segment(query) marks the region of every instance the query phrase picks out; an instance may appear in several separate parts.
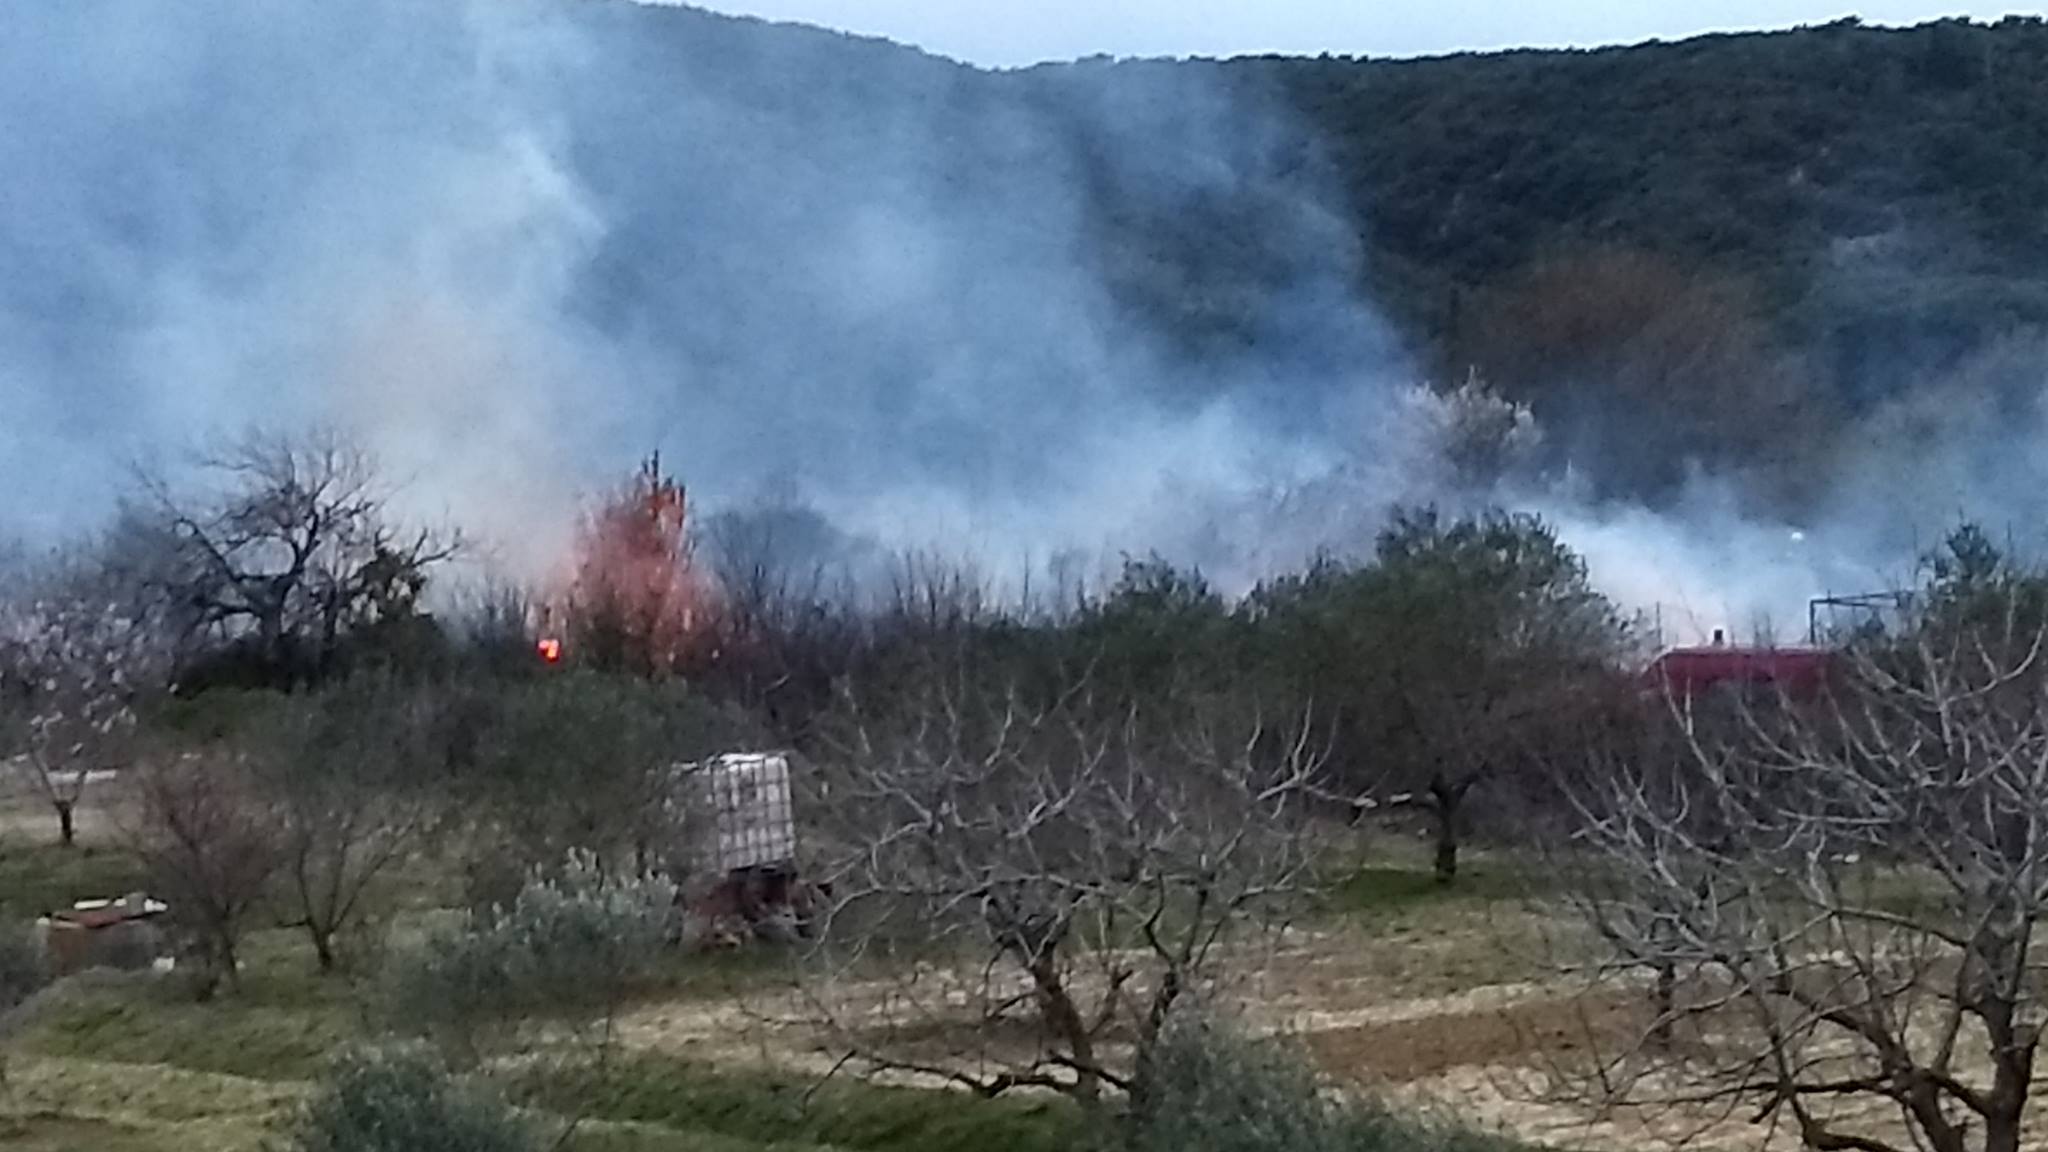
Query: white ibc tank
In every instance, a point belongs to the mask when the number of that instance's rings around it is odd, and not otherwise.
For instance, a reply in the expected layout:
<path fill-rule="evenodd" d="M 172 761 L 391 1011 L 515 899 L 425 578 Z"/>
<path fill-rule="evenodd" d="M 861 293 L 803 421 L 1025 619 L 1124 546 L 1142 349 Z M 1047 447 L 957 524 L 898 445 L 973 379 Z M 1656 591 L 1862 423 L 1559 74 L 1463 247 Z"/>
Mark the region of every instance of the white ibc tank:
<path fill-rule="evenodd" d="M 699 850 L 711 858 L 705 862 L 719 872 L 792 863 L 796 854 L 790 769 L 785 755 L 768 753 L 726 754 L 690 768 L 699 810 L 710 815 L 712 834 Z"/>

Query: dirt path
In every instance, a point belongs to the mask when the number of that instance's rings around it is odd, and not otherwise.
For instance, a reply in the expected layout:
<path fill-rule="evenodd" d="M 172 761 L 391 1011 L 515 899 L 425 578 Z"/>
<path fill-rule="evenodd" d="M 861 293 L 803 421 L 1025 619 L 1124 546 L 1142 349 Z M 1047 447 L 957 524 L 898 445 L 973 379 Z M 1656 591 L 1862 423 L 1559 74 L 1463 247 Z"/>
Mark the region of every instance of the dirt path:
<path fill-rule="evenodd" d="M 1276 949 L 1242 957 L 1230 992 L 1256 1030 L 1296 1037 L 1337 1081 L 1415 1109 L 1551 1146 L 1610 1152 L 1682 1146 L 1702 1152 L 1795 1152 L 1797 1135 L 1753 1120 L 1751 1112 L 1719 1105 L 1645 1106 L 1598 1111 L 1559 1092 L 1561 1070 L 1586 1067 L 1589 1052 L 1613 1054 L 1641 1044 L 1653 1017 L 1647 988 L 1608 987 L 1594 995 L 1581 982 L 1559 979 L 1544 959 L 1562 954 L 1533 944 L 1525 914 L 1495 911 L 1458 917 L 1434 916 L 1424 927 L 1345 927 L 1293 934 Z M 619 1033 L 628 1045 L 720 1063 L 759 1063 L 824 1075 L 834 1067 L 837 1047 L 809 1018 L 810 1006 L 796 996 L 757 994 L 742 1003 L 716 999 L 651 1005 L 628 1016 Z M 1894 1125 L 1890 1113 L 1873 1109 L 1868 1122 L 1881 1129 Z M 860 987 L 842 988 L 840 1003 L 860 1002 Z M 2027 1146 L 2048 1152 L 2048 1129 Z M 877 982 L 867 993 L 879 1003 L 889 985 Z M 902 1083 L 936 1083 L 907 1076 Z"/>

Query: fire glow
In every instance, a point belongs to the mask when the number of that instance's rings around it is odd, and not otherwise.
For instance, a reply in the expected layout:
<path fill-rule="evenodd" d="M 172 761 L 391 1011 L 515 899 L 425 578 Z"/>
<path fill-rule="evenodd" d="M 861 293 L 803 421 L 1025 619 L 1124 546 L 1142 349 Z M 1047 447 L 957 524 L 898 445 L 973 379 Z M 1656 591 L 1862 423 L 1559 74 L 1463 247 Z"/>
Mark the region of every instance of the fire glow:
<path fill-rule="evenodd" d="M 688 530 L 688 507 L 684 487 L 661 471 L 659 454 L 648 457 L 627 485 L 602 498 L 584 519 L 572 562 L 541 606 L 535 651 L 545 665 L 563 664 L 573 642 L 577 663 L 630 667 L 650 674 L 674 672 L 712 649 L 711 624 L 716 595 L 708 575 L 695 566 Z"/>

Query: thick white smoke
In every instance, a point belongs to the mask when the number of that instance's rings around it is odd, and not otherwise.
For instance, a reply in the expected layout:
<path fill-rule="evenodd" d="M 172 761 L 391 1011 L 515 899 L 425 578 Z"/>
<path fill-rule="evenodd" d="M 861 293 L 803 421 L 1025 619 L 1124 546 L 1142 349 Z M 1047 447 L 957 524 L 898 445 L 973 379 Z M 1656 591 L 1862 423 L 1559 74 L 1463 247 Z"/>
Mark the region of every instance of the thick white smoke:
<path fill-rule="evenodd" d="M 19 9 L 0 50 L 0 369 L 0 528 L 47 540 L 91 524 L 117 497 L 123 464 L 249 424 L 330 420 L 359 431 L 401 481 L 410 512 L 463 525 L 528 572 L 559 558 L 580 501 L 657 448 L 705 505 L 805 504 L 829 524 L 816 548 L 936 547 L 1000 569 L 1153 549 L 1203 563 L 1229 588 L 1324 549 L 1361 553 L 1392 502 L 1480 500 L 1456 456 L 1456 405 L 1422 390 L 1374 308 L 1360 297 L 1359 246 L 1297 125 L 1203 64 L 990 75 L 883 45 L 609 1 L 269 5 L 252 0 L 83 0 Z M 1616 595 L 1707 628 L 1803 611 L 1805 595 L 1862 581 L 1898 534 L 1754 524 L 1727 498 L 1668 513 L 1589 508 L 1555 478 L 1512 488 L 1512 499 L 1554 517 Z M 1206 252 L 1199 276 L 1163 253 Z"/>

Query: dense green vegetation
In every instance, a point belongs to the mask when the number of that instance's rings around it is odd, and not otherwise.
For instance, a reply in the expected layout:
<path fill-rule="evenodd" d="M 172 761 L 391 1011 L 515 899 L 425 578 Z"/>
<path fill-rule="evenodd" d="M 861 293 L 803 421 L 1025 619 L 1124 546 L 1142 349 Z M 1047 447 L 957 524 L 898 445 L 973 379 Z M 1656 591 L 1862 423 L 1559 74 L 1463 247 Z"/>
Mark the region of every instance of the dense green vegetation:
<path fill-rule="evenodd" d="M 992 75 L 872 41 L 687 12 L 602 10 L 591 25 L 641 93 L 711 77 L 732 99 L 856 138 L 882 124 L 936 145 L 927 162 L 967 203 L 1006 205 L 1006 191 L 1069 176 L 1091 227 L 1089 252 L 1119 301 L 1188 355 L 1190 389 L 1208 368 L 1247 356 L 1296 391 L 1386 357 L 1326 322 L 1343 297 L 1370 301 L 1431 379 L 1453 384 L 1474 368 L 1550 427 L 1553 464 L 1567 461 L 1603 495 L 1666 499 L 1697 463 L 1786 510 L 1810 506 L 1869 439 L 1863 418 L 1904 394 L 1939 394 L 2006 413 L 2031 412 L 2039 380 L 2032 351 L 1984 375 L 1983 358 L 2048 324 L 2048 71 L 2048 27 L 2035 17 L 1890 29 L 1854 23 L 1588 51 L 1530 51 L 1412 60 L 1270 58 L 1177 62 L 1095 60 Z M 604 272 L 638 285 L 649 278 L 623 249 Z M 816 83 L 789 89 L 773 60 L 799 61 Z M 593 140 L 639 104 L 593 109 Z M 1039 227 L 1042 214 L 1018 203 L 1018 228 Z"/>
<path fill-rule="evenodd" d="M 1853 20 L 1786 33 L 1719 36 L 1586 52 L 1522 52 L 1407 62 L 1272 60 L 1233 65 L 1270 78 L 1322 128 L 1375 255 L 1425 291 L 1398 302 L 1441 332 L 1455 330 L 1456 293 L 1501 282 L 1534 260 L 1574 244 L 1625 245 L 1760 282 L 1774 303 L 1801 305 L 1787 327 L 1847 336 L 1851 324 L 1882 324 L 1884 308 L 1902 308 L 1928 332 L 1964 339 L 1972 326 L 2014 317 L 2042 318 L 2038 279 L 2048 232 L 2036 208 L 2048 186 L 2042 148 L 2048 125 L 2048 24 L 2014 17 L 1992 27 L 1951 20 L 1903 30 L 1861 27 Z M 1862 274 L 1845 283 L 1824 282 L 1831 265 Z"/>
<path fill-rule="evenodd" d="M 2048 321 L 2048 228 L 2038 210 L 2048 185 L 2048 24 L 2016 17 L 1990 27 L 1952 20 L 1900 31 L 1841 23 L 1778 34 L 1735 35 L 1578 53 L 1527 52 L 1408 62 L 1265 60 L 1230 66 L 1276 87 L 1317 126 L 1356 218 L 1378 294 L 1449 376 L 1471 364 L 1557 422 L 1603 412 L 1593 426 L 1651 428 L 1650 412 L 1682 425 L 1635 452 L 1606 452 L 1613 485 L 1656 492 L 1677 478 L 1658 448 L 1749 466 L 1814 446 L 1818 425 L 1920 386 L 1999 339 Z"/>

